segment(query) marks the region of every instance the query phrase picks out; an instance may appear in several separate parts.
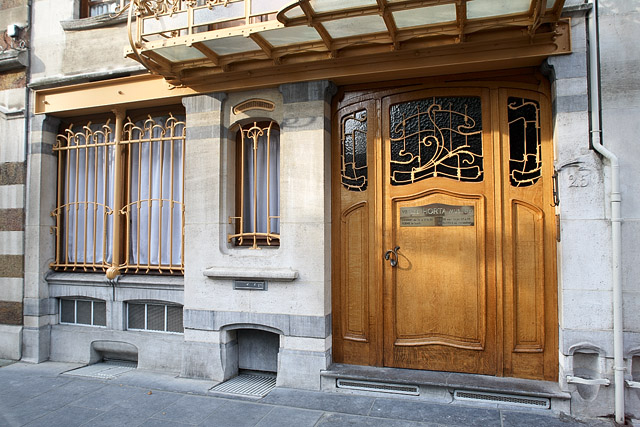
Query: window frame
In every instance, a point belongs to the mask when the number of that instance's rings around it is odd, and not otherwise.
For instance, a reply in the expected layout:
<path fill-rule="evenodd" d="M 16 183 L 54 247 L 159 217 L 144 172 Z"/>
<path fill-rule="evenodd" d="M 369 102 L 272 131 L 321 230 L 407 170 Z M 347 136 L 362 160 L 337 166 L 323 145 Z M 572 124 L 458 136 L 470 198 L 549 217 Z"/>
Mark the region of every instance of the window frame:
<path fill-rule="evenodd" d="M 107 328 L 107 318 L 106 301 L 104 300 L 88 298 L 60 297 L 58 303 L 58 323 L 64 325 L 71 325 L 92 327 L 101 328 Z M 91 324 L 82 323 L 78 323 L 78 301 L 89 302 L 91 303 Z M 65 322 L 62 320 L 63 316 L 63 307 L 63 301 L 74 301 L 74 322 Z M 104 325 L 100 325 L 95 323 L 95 310 L 94 306 L 97 303 L 103 303 L 105 307 L 104 314 L 105 312 Z"/>
<path fill-rule="evenodd" d="M 90 18 L 99 16 L 108 15 L 115 12 L 115 8 L 117 7 L 121 0 L 80 0 L 80 18 Z M 111 5 L 114 10 L 105 13 L 92 15 L 91 12 L 91 7 L 102 4 Z"/>
<path fill-rule="evenodd" d="M 278 131 L 278 164 L 281 160 L 281 128 L 279 123 L 275 120 L 267 118 L 252 118 L 250 121 L 236 124 L 231 129 L 237 128 L 233 135 L 232 143 L 235 148 L 235 178 L 232 180 L 235 185 L 233 189 L 235 206 L 233 211 L 235 216 L 229 217 L 229 223 L 233 225 L 234 233 L 227 236 L 229 242 L 236 247 L 248 247 L 252 249 L 269 248 L 277 249 L 281 246 L 280 233 L 276 233 L 270 232 L 272 219 L 277 219 L 279 227 L 281 215 L 272 216 L 267 212 L 268 219 L 267 220 L 268 226 L 266 232 L 244 232 L 241 228 L 245 220 L 243 211 L 243 202 L 245 190 L 243 184 L 243 155 L 242 151 L 243 129 L 248 126 L 249 128 L 260 127 L 263 131 L 270 128 Z M 278 195 L 280 191 L 280 163 L 276 182 Z M 266 199 L 268 199 L 272 184 L 269 178 L 268 193 Z M 280 194 L 278 197 L 278 214 L 280 211 Z M 259 234 L 266 234 L 265 236 L 257 235 Z"/>
<path fill-rule="evenodd" d="M 125 315 L 126 323 L 125 328 L 127 331 L 144 332 L 153 332 L 173 334 L 184 334 L 184 306 L 176 303 L 153 301 L 127 301 L 125 304 Z M 163 317 L 164 319 L 164 330 L 150 329 L 148 327 L 148 308 L 150 305 L 164 307 Z M 130 318 L 129 314 L 131 305 L 144 306 L 144 329 L 130 327 Z M 172 331 L 168 330 L 169 321 L 169 307 L 178 308 L 181 310 L 181 321 L 182 331 Z"/>
<path fill-rule="evenodd" d="M 54 151 L 57 158 L 57 183 L 56 206 L 52 214 L 57 222 L 54 227 L 56 255 L 49 268 L 59 271 L 73 271 L 94 272 L 115 270 L 116 275 L 121 272 L 132 273 L 184 275 L 184 188 L 186 132 L 186 111 L 180 104 L 143 109 L 118 110 L 113 114 L 82 116 L 61 123 Z M 112 164 L 102 168 L 114 170 L 105 175 L 104 192 L 109 185 L 113 187 L 113 206 L 106 206 L 110 213 L 106 215 L 98 236 L 93 230 L 93 239 L 88 239 L 86 224 L 90 221 L 87 212 L 82 216 L 75 215 L 74 221 L 85 221 L 84 236 L 81 230 L 68 231 L 69 201 L 72 196 L 66 195 L 68 179 L 80 183 L 85 187 L 95 185 L 89 184 L 92 173 L 87 172 L 89 166 L 85 165 L 83 170 L 78 169 L 72 177 L 67 160 L 70 136 L 78 133 L 71 130 L 75 123 L 80 123 L 79 128 L 95 123 L 100 125 L 100 129 L 110 125 L 112 143 L 103 144 L 106 148 L 121 152 L 108 160 Z M 141 193 L 137 195 L 139 200 L 131 202 L 133 166 L 129 160 L 135 145 L 140 153 L 142 144 L 150 144 L 149 152 L 156 151 L 157 146 L 163 147 L 166 143 L 171 147 L 170 163 L 166 163 L 164 157 L 159 157 L 160 167 L 156 161 L 157 153 L 150 154 L 148 175 L 140 175 L 137 179 L 151 181 L 159 169 L 161 180 L 168 169 L 172 199 L 165 201 L 162 185 L 158 198 L 153 195 L 144 200 Z M 131 206 L 137 203 L 149 212 L 149 219 L 156 209 L 163 212 L 168 207 L 170 224 L 160 223 L 148 233 L 143 242 L 139 226 L 137 232 L 132 229 Z M 170 242 L 168 251 L 164 248 L 148 250 L 142 262 L 139 252 L 133 262 L 133 248 L 129 248 L 133 234 L 145 246 L 155 237 L 156 227 L 165 240 L 159 241 L 166 246 L 166 241 Z M 153 136 L 153 127 L 148 138 L 134 139 L 124 131 L 130 125 L 136 127 L 142 121 L 144 130 L 148 119 L 162 128 L 165 133 L 159 138 Z M 75 239 L 75 244 L 83 238 L 82 247 L 85 253 L 74 255 L 75 260 L 71 261 L 68 251 L 67 240 Z M 79 150 L 96 149 L 97 145 L 87 145 L 83 147 L 76 145 L 76 157 L 85 156 L 89 158 L 93 156 Z M 100 199 L 98 193 L 83 203 L 77 195 L 74 204 L 97 205 Z M 93 167 L 108 158 L 96 155 Z M 101 244 L 103 253 L 99 254 L 96 248 L 98 238 L 102 239 Z M 138 207 L 138 223 L 145 220 Z M 175 142 L 181 153 L 174 156 Z M 87 261 L 90 251 L 96 252 L 91 260 Z M 180 246 L 178 259 L 172 254 Z M 111 224 L 107 226 L 107 215 L 111 215 Z M 170 133 L 167 124 L 170 120 L 173 126 Z M 87 249 L 89 240 L 93 242 L 93 248 Z M 179 215 L 180 225 L 173 226 Z M 96 229 L 95 211 L 92 226 Z M 158 256 L 157 262 L 151 262 L 154 256 Z M 168 252 L 169 261 L 163 262 Z M 179 241 L 173 236 L 179 232 Z M 103 258 L 96 263 L 98 254 Z M 165 226 L 169 227 L 169 233 L 165 233 Z M 84 173 L 84 178 L 76 178 Z M 174 213 L 177 206 L 179 213 Z"/>

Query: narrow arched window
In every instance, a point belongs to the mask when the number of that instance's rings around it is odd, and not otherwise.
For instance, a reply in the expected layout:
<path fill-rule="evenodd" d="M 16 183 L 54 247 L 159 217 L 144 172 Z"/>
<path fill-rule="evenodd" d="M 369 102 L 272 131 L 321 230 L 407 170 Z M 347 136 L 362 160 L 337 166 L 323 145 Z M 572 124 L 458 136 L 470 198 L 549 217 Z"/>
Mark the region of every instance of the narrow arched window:
<path fill-rule="evenodd" d="M 230 242 L 240 246 L 250 246 L 255 249 L 261 246 L 278 246 L 280 242 L 279 183 L 280 131 L 276 122 L 272 121 L 265 122 L 254 122 L 239 126 L 236 137 L 236 216 L 230 218 L 235 224 L 235 233 L 228 236 Z"/>

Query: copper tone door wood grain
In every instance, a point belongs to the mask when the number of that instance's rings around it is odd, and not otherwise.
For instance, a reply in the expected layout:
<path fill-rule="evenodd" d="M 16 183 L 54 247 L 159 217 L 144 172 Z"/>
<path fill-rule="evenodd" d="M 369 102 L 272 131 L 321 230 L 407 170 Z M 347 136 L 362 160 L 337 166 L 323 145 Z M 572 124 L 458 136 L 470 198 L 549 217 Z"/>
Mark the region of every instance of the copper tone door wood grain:
<path fill-rule="evenodd" d="M 444 98 L 440 90 L 392 96 L 384 99 L 382 108 L 384 149 L 383 171 L 384 193 L 384 248 L 399 246 L 397 267 L 384 264 L 384 315 L 385 319 L 384 362 L 386 366 L 406 368 L 496 374 L 495 310 L 494 225 L 494 207 L 492 199 L 484 196 L 493 192 L 493 156 L 491 140 L 488 91 L 475 89 L 447 90 Z M 472 212 L 472 219 L 463 225 L 448 225 L 450 211 L 463 209 Z M 412 213 L 428 218 L 419 220 L 407 216 Z M 412 220 L 423 224 L 412 227 Z"/>
<path fill-rule="evenodd" d="M 529 70 L 490 74 L 488 81 L 456 79 L 455 87 L 442 81 L 426 85 L 411 85 L 405 82 L 391 88 L 344 90 L 334 106 L 332 157 L 332 219 L 333 245 L 332 253 L 333 361 L 343 363 L 469 373 L 548 380 L 557 380 L 558 362 L 556 251 L 552 182 L 553 154 L 548 83 Z"/>
<path fill-rule="evenodd" d="M 348 363 L 370 365 L 380 364 L 380 346 L 376 315 L 379 303 L 377 281 L 376 243 L 375 232 L 376 168 L 374 144 L 377 131 L 375 101 L 354 103 L 338 110 L 334 117 L 334 133 L 333 169 L 339 172 L 333 174 L 332 192 L 339 195 L 333 204 L 333 218 L 337 219 L 333 225 L 333 240 L 340 249 L 333 252 L 333 303 L 335 320 L 333 324 L 334 346 L 334 360 Z"/>
<path fill-rule="evenodd" d="M 553 156 L 550 132 L 549 103 L 546 97 L 536 92 L 502 88 L 499 95 L 499 106 L 501 113 L 501 126 L 503 169 L 508 174 L 502 181 L 503 193 L 504 231 L 503 235 L 504 249 L 503 261 L 505 300 L 504 314 L 505 324 L 504 332 L 505 342 L 505 375 L 527 378 L 554 380 L 557 376 L 557 300 L 555 259 L 556 255 L 554 213 L 552 195 Z"/>

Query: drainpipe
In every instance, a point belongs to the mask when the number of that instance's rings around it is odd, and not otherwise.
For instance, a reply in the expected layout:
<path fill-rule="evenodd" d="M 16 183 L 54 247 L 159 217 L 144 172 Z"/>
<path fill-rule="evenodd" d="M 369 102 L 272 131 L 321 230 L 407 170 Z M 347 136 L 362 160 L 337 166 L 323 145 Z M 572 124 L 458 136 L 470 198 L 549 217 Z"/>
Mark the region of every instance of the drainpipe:
<path fill-rule="evenodd" d="M 619 161 L 616 155 L 602 145 L 602 124 L 600 98 L 601 98 L 600 63 L 598 16 L 598 0 L 589 0 L 593 5 L 587 24 L 588 30 L 589 80 L 591 142 L 594 149 L 609 161 L 611 170 L 611 191 L 610 195 L 611 207 L 612 264 L 613 318 L 615 402 L 615 421 L 620 424 L 625 424 L 625 403 L 624 399 L 625 389 L 624 377 L 625 369 L 624 361 L 623 326 L 622 275 L 621 264 L 622 250 L 621 227 L 621 202 Z"/>

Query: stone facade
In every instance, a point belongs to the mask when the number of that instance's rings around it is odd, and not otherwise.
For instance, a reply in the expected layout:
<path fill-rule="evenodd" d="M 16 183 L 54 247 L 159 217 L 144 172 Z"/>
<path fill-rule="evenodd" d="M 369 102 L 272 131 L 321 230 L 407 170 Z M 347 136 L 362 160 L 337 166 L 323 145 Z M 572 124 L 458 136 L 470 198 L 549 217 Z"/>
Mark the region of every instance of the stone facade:
<path fill-rule="evenodd" d="M 26 77 L 33 89 L 56 87 L 139 72 L 142 66 L 121 57 L 127 34 L 120 20 L 100 28 L 81 29 L 73 1 L 34 0 L 32 18 L 41 25 L 30 30 L 31 69 L 27 75 L 23 69 L 0 75 L 0 135 L 9 135 L 0 142 L 0 357 L 35 362 L 50 360 L 86 363 L 95 362 L 99 352 L 135 353 L 140 368 L 169 370 L 185 376 L 224 381 L 236 375 L 240 369 L 276 370 L 278 386 L 320 389 L 320 373 L 332 364 L 331 249 L 331 100 L 336 86 L 329 80 L 285 84 L 261 89 L 197 94 L 182 98 L 187 122 L 185 183 L 185 276 L 124 275 L 117 281 L 107 281 L 102 273 L 52 272 L 49 267 L 54 255 L 51 212 L 55 206 L 56 158 L 52 152 L 60 119 L 53 116 L 24 114 Z M 560 198 L 560 237 L 558 247 L 559 388 L 571 394 L 571 413 L 580 416 L 609 416 L 613 411 L 613 385 L 577 385 L 567 381 L 567 376 L 613 380 L 612 249 L 610 211 L 610 164 L 590 148 L 590 95 L 599 85 L 588 80 L 588 25 L 593 25 L 594 7 L 577 0 L 566 0 L 564 15 L 572 19 L 572 54 L 549 58 L 540 69 L 552 83 L 554 139 Z M 640 118 L 640 52 L 635 45 L 640 35 L 640 0 L 599 1 L 602 126 L 602 142 L 620 158 L 623 216 L 624 354 L 627 380 L 640 382 L 640 288 L 638 283 L 640 250 L 633 237 L 640 234 L 640 194 L 634 181 L 638 173 Z M 235 204 L 235 125 L 273 119 L 280 127 L 281 172 L 280 185 L 281 244 L 276 248 L 253 250 L 228 244 Z M 127 330 L 125 318 L 127 301 L 159 301 L 183 306 L 183 335 Z M 106 327 L 61 324 L 59 310 L 62 297 L 82 297 L 106 302 Z M 276 108 L 235 113 L 233 107 L 253 98 L 272 102 Z M 627 388 L 627 415 L 640 417 L 640 390 Z M 235 291 L 234 280 L 265 280 L 266 291 Z M 27 21 L 26 6 L 18 3 L 7 15 Z M 28 138 L 25 142 L 25 121 L 28 125 Z"/>
<path fill-rule="evenodd" d="M 23 326 L 22 312 L 23 306 L 24 252 L 25 209 L 24 204 L 26 175 L 25 138 L 25 115 L 27 91 L 26 86 L 28 58 L 27 48 L 29 43 L 28 8 L 26 1 L 3 2 L 0 8 L 0 134 L 3 138 L 0 142 L 0 358 L 20 359 L 21 355 L 21 346 Z M 14 28 L 12 36 L 7 31 L 10 26 Z"/>

